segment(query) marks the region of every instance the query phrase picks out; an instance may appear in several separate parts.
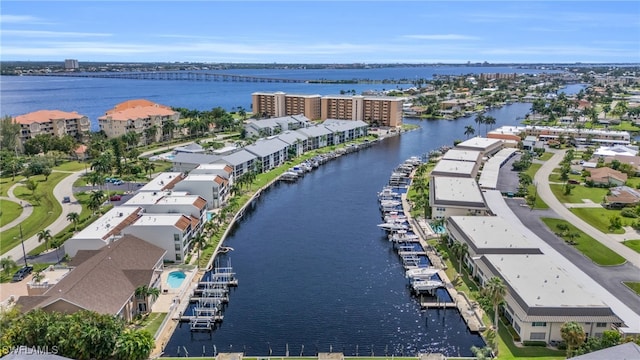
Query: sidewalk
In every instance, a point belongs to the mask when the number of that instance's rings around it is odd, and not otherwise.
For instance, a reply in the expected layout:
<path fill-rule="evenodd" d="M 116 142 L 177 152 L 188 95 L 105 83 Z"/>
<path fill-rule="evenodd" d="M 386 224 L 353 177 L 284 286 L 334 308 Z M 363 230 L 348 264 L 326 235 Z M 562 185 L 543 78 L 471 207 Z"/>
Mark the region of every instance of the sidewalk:
<path fill-rule="evenodd" d="M 18 225 L 32 214 L 33 210 L 32 205 L 28 202 L 24 200 L 20 199 L 15 196 L 13 192 L 16 186 L 22 186 L 22 183 L 19 182 L 10 187 L 7 192 L 8 196 L 6 197 L 0 197 L 0 199 L 13 202 L 21 205 L 22 209 L 23 209 L 20 215 L 15 219 L 9 223 L 4 225 L 5 226 L 0 227 L 0 232 L 2 232 Z"/>

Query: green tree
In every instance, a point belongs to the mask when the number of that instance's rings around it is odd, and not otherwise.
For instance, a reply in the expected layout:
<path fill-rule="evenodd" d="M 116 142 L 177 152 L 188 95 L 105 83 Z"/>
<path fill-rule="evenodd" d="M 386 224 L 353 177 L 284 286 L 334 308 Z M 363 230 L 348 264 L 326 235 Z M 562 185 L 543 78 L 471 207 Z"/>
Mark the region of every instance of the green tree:
<path fill-rule="evenodd" d="M 80 215 L 76 212 L 69 212 L 66 217 L 67 221 L 72 222 L 74 225 L 74 232 L 77 231 L 77 225 L 80 219 Z"/>
<path fill-rule="evenodd" d="M 12 152 L 17 152 L 18 146 L 18 136 L 20 132 L 20 125 L 10 116 L 4 116 L 0 121 L 0 150 L 8 150 Z"/>
<path fill-rule="evenodd" d="M 576 322 L 572 321 L 570 322 L 565 322 L 560 329 L 562 338 L 567 345 L 567 357 L 572 357 L 574 350 L 584 343 L 585 339 L 585 333 L 583 327 Z"/>
<path fill-rule="evenodd" d="M 11 256 L 8 256 L 1 259 L 0 260 L 0 268 L 1 266 L 3 272 L 8 273 L 10 272 L 17 266 L 15 261 L 13 260 Z"/>
<path fill-rule="evenodd" d="M 104 201 L 106 197 L 104 191 L 100 190 L 96 190 L 91 193 L 88 203 L 88 208 L 93 211 L 94 214 L 100 210 L 101 206 Z"/>
<path fill-rule="evenodd" d="M 155 345 L 153 336 L 147 330 L 139 330 L 125 329 L 118 337 L 115 346 L 114 357 L 119 360 L 143 360 L 148 358 Z"/>
<path fill-rule="evenodd" d="M 498 332 L 499 320 L 499 306 L 502 302 L 506 293 L 506 287 L 501 278 L 497 277 L 492 277 L 485 285 L 483 289 L 491 301 L 493 306 L 494 314 L 494 323 L 495 331 Z"/>
<path fill-rule="evenodd" d="M 25 184 L 26 188 L 32 192 L 32 195 L 34 195 L 36 190 L 38 187 L 38 183 L 32 179 L 27 179 L 25 182 Z"/>
<path fill-rule="evenodd" d="M 135 293 L 136 297 L 143 297 L 146 305 L 146 312 L 150 311 L 151 304 L 159 297 L 160 293 L 159 289 L 154 287 L 150 287 L 147 285 L 143 285 L 135 288 Z"/>
<path fill-rule="evenodd" d="M 475 130 L 473 126 L 469 125 L 466 125 L 465 128 L 464 134 L 467 138 L 467 140 L 470 136 L 475 134 Z"/>
<path fill-rule="evenodd" d="M 48 250 L 49 241 L 53 238 L 49 229 L 44 229 L 37 233 L 38 241 L 38 242 L 42 242 L 44 241 L 46 249 Z"/>

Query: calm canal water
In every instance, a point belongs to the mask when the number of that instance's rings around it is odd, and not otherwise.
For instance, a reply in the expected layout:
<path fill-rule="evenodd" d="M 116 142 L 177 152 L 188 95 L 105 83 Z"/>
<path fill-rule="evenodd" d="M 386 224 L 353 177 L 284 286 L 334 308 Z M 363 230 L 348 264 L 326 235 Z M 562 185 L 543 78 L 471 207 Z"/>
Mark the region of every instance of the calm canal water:
<path fill-rule="evenodd" d="M 288 346 L 291 357 L 298 354 L 314 355 L 318 352 L 344 351 L 346 355 L 403 355 L 414 355 L 418 352 L 442 352 L 450 356 L 469 356 L 471 346 L 484 346 L 479 335 L 470 333 L 457 310 L 421 310 L 417 299 L 411 295 L 400 260 L 382 231 L 375 225 L 381 222 L 376 194 L 386 183 L 393 168 L 411 155 L 420 155 L 443 145 L 452 145 L 454 139 L 464 139 L 464 125 L 474 125 L 473 117 L 454 120 L 425 121 L 405 120 L 421 126 L 419 130 L 388 139 L 368 149 L 339 158 L 320 167 L 293 184 L 279 183 L 263 194 L 223 244 L 235 249 L 219 259 L 223 265 L 229 255 L 240 284 L 230 295 L 230 301 L 224 312 L 224 323 L 210 335 L 206 333 L 190 333 L 188 323 L 177 329 L 165 349 L 166 356 L 184 355 L 184 348 L 191 355 L 212 354 L 215 346 L 216 351 L 243 351 L 249 356 L 269 355 L 284 356 Z M 517 124 L 516 118 L 524 116 L 531 104 L 514 104 L 487 112 L 498 120 L 496 126 Z"/>

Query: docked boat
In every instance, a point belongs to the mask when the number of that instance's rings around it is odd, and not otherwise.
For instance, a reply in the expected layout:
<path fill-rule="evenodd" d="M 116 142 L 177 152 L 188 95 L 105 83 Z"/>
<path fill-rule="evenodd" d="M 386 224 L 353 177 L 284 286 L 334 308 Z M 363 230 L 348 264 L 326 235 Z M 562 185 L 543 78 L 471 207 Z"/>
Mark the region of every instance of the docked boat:
<path fill-rule="evenodd" d="M 439 269 L 432 267 L 421 267 L 423 268 L 418 267 L 420 268 L 415 268 L 407 270 L 405 274 L 405 277 L 411 279 L 422 280 L 426 280 L 431 279 L 431 277 L 438 273 Z"/>
<path fill-rule="evenodd" d="M 390 231 L 407 230 L 408 226 L 404 224 L 400 223 L 392 222 L 388 222 L 386 223 L 378 224 L 377 226 L 385 230 Z"/>
<path fill-rule="evenodd" d="M 299 174 L 293 171 L 287 171 L 282 174 L 279 179 L 283 181 L 293 182 L 298 180 Z"/>
<path fill-rule="evenodd" d="M 412 288 L 417 292 L 427 291 L 431 291 L 444 286 L 444 282 L 437 280 L 418 280 L 413 282 L 412 283 Z"/>
<path fill-rule="evenodd" d="M 406 231 L 407 230 L 401 229 L 403 230 L 398 230 L 389 235 L 389 240 L 395 243 L 412 242 L 418 242 L 419 240 L 419 236 L 415 234 L 411 233 L 411 234 Z"/>

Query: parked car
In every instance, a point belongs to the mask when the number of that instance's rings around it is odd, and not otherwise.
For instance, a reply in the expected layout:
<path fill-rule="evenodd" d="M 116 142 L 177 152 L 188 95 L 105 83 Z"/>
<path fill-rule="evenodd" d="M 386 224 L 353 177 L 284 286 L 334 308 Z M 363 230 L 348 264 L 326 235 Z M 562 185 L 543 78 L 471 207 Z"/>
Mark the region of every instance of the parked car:
<path fill-rule="evenodd" d="M 17 271 L 14 275 L 12 279 L 12 282 L 17 282 L 21 281 L 30 274 L 33 270 L 33 266 L 27 266 L 23 267 Z"/>
<path fill-rule="evenodd" d="M 570 184 L 579 184 L 581 183 L 577 180 L 573 179 L 569 179 L 567 182 Z"/>
<path fill-rule="evenodd" d="M 120 201 L 122 197 L 120 196 L 122 195 L 117 194 L 110 196 L 110 201 Z"/>
<path fill-rule="evenodd" d="M 68 196 L 64 196 L 66 197 L 63 197 L 62 203 L 70 203 L 70 197 Z"/>

